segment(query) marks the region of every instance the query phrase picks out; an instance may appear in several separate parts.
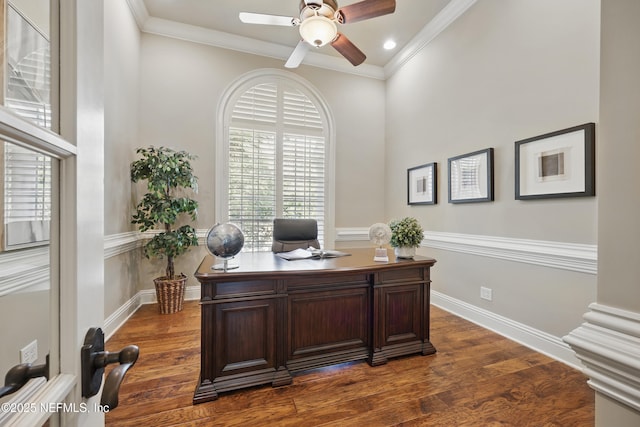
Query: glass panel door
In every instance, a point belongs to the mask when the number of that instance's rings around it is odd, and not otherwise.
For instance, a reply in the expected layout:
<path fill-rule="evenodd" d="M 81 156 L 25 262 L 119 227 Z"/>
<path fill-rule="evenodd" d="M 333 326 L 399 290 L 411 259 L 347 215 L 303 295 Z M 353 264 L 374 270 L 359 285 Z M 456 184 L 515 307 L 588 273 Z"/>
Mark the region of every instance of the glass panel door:
<path fill-rule="evenodd" d="M 0 403 L 12 403 L 0 412 L 0 426 L 14 418 L 20 408 L 41 409 L 28 407 L 36 394 L 48 384 L 43 376 L 30 379 L 17 391 L 6 389 L 4 381 L 6 373 L 17 365 L 28 364 L 35 368 L 47 365 L 49 381 L 59 375 L 59 326 L 60 322 L 59 297 L 59 159 L 45 152 L 40 148 L 47 145 L 40 138 L 52 138 L 38 132 L 37 127 L 57 131 L 57 106 L 51 101 L 57 97 L 57 85 L 52 78 L 52 59 L 56 53 L 51 50 L 51 5 L 58 2 L 49 0 L 0 0 L 0 39 L 2 48 L 0 74 L 3 84 L 0 96 L 2 129 L 21 128 L 18 133 L 0 131 L 0 343 L 0 388 L 5 397 L 0 397 Z M 19 125 L 4 108 L 36 126 Z M 48 425 L 58 425 L 57 414 L 53 413 Z M 46 419 L 52 414 L 44 413 L 40 417 Z"/>

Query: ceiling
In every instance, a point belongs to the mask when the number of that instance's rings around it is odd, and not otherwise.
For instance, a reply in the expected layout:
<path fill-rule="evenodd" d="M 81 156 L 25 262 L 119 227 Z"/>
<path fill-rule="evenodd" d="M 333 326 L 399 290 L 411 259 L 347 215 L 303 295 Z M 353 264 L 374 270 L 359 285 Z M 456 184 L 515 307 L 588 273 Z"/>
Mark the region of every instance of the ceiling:
<path fill-rule="evenodd" d="M 285 61 L 300 39 L 298 28 L 245 24 L 239 21 L 239 12 L 251 12 L 294 17 L 298 17 L 300 0 L 128 0 L 138 24 L 143 31 L 190 39 L 232 49 L 280 58 Z M 348 71 L 348 67 L 361 69 L 353 72 L 359 74 L 365 70 L 376 75 L 375 69 L 381 70 L 400 55 L 434 21 L 445 21 L 445 27 L 477 0 L 397 0 L 396 11 L 391 14 L 351 24 L 339 26 L 339 31 L 345 35 L 367 55 L 365 63 L 357 67 L 353 67 L 330 46 L 321 47 L 306 57 L 303 63 L 319 66 L 324 61 L 335 64 L 326 68 L 346 67 L 341 71 Z M 398 44 L 394 50 L 384 50 L 383 45 L 387 39 L 392 39 Z M 358 2 L 359 0 L 338 0 L 339 7 Z M 210 41 L 202 41 L 206 30 Z M 189 32 L 193 37 L 185 36 Z M 217 42 L 210 42 L 214 37 Z"/>

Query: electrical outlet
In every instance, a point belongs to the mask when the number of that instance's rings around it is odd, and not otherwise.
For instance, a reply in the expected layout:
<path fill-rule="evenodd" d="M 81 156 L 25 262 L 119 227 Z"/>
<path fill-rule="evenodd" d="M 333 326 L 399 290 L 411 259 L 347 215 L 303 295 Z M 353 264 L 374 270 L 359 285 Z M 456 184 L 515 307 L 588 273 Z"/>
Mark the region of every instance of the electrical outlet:
<path fill-rule="evenodd" d="M 480 295 L 481 299 L 486 299 L 484 300 L 492 301 L 492 289 L 490 288 L 485 287 L 481 287 L 480 291 Z"/>
<path fill-rule="evenodd" d="M 21 363 L 35 363 L 38 358 L 38 353 L 37 340 L 35 340 L 20 350 L 20 357 Z"/>

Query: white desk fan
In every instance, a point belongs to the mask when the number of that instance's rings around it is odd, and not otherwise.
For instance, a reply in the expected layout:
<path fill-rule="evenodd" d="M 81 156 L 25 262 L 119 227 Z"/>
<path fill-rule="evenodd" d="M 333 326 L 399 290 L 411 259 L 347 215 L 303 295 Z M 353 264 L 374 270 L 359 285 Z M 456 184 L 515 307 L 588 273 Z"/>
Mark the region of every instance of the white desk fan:
<path fill-rule="evenodd" d="M 369 238 L 376 246 L 374 261 L 379 262 L 389 262 L 387 251 L 387 249 L 383 246 L 390 242 L 391 238 L 392 232 L 390 228 L 387 224 L 383 223 L 375 223 L 370 227 L 369 232 Z"/>

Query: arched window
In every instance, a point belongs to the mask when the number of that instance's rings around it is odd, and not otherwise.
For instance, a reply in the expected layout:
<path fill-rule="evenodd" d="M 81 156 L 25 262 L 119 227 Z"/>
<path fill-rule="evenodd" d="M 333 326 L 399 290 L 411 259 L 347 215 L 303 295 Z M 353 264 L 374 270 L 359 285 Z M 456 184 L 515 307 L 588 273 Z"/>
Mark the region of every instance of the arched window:
<path fill-rule="evenodd" d="M 218 177 L 218 220 L 238 223 L 245 235 L 245 251 L 267 251 L 271 249 L 273 219 L 277 217 L 290 218 L 314 218 L 318 221 L 319 239 L 324 248 L 334 243 L 327 235 L 332 232 L 333 169 L 331 120 L 326 107 L 315 90 L 295 74 L 274 70 L 262 70 L 242 77 L 228 90 L 221 107 L 223 125 L 222 150 L 217 151 Z"/>

